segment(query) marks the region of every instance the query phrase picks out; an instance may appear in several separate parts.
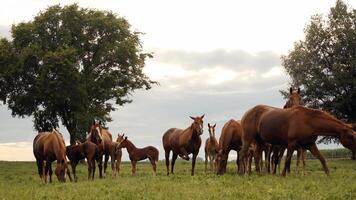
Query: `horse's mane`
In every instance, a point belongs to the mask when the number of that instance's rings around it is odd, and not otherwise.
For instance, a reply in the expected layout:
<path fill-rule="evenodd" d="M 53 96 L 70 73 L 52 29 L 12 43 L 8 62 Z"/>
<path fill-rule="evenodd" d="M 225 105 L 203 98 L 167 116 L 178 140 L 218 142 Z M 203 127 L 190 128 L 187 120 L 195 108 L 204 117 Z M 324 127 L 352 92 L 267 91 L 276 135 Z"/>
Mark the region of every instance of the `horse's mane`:
<path fill-rule="evenodd" d="M 302 106 L 298 106 L 298 108 L 301 108 L 305 110 L 313 116 L 311 117 L 324 118 L 322 119 L 333 120 L 335 122 L 336 122 L 341 125 L 352 129 L 351 125 L 349 125 L 336 118 L 336 117 L 329 113 L 329 112 L 321 110 L 311 108 L 307 108 Z"/>

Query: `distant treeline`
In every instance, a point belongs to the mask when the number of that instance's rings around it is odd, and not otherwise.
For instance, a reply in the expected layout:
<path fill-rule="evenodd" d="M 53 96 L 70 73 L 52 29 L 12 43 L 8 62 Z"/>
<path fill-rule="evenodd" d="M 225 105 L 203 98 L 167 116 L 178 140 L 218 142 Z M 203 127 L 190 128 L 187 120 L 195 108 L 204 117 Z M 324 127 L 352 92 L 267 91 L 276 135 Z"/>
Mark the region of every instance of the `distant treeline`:
<path fill-rule="evenodd" d="M 340 148 L 336 149 L 329 149 L 319 150 L 323 156 L 327 159 L 335 159 L 346 158 L 350 158 L 352 154 L 353 153 L 349 150 L 344 148 Z M 307 150 L 306 158 L 309 159 L 315 159 L 315 157 L 308 151 Z"/>

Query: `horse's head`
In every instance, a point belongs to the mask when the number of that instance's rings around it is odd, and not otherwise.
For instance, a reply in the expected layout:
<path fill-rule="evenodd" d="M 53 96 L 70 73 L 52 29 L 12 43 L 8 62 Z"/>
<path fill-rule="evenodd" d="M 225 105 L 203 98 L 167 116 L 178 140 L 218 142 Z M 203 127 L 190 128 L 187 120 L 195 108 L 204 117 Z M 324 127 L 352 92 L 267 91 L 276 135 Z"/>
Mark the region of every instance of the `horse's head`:
<path fill-rule="evenodd" d="M 345 134 L 341 134 L 339 139 L 341 144 L 345 147 L 349 149 L 354 152 L 356 152 L 356 133 L 353 128 L 352 126 L 351 129 L 349 129 L 345 130 Z"/>
<path fill-rule="evenodd" d="M 93 125 L 92 123 L 89 134 L 90 141 L 96 144 L 100 144 L 102 141 L 101 125 L 101 121 L 100 120 L 98 124 L 96 121 L 93 121 Z"/>
<path fill-rule="evenodd" d="M 225 149 L 220 149 L 217 151 L 216 160 L 215 160 L 217 167 L 217 175 L 223 175 L 226 171 L 227 162 L 228 158 L 228 154 Z"/>
<path fill-rule="evenodd" d="M 190 118 L 194 120 L 194 121 L 191 126 L 191 127 L 195 133 L 199 134 L 197 135 L 202 135 L 203 133 L 203 119 L 205 115 L 204 113 L 204 115 L 195 117 L 191 117 L 190 115 Z"/>
<path fill-rule="evenodd" d="M 124 132 L 121 136 L 120 133 L 118 133 L 118 136 L 116 142 L 120 143 L 121 142 L 124 140 Z"/>
<path fill-rule="evenodd" d="M 215 138 L 215 129 L 216 125 L 215 123 L 212 127 L 209 122 L 208 124 L 208 128 L 210 137 Z"/>
<path fill-rule="evenodd" d="M 56 176 L 57 176 L 59 182 L 66 182 L 66 175 L 68 172 L 68 167 L 67 162 L 65 158 L 61 158 L 63 159 L 57 160 L 57 165 L 55 171 Z"/>
<path fill-rule="evenodd" d="M 289 98 L 285 105 L 284 104 L 284 108 L 289 108 L 300 105 L 301 104 L 300 89 L 299 87 L 297 90 L 293 90 L 292 86 L 290 89 Z"/>
<path fill-rule="evenodd" d="M 123 148 L 126 148 L 127 140 L 127 136 L 125 136 L 123 140 L 116 146 L 116 150 Z"/>

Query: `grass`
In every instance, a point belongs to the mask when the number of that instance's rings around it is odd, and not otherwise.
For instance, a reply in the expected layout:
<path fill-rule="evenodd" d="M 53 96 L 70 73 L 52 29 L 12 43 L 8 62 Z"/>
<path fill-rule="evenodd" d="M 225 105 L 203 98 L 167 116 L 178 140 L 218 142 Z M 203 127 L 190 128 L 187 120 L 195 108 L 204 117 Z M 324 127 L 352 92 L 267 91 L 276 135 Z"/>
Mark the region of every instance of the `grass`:
<path fill-rule="evenodd" d="M 54 175 L 53 184 L 43 184 L 37 174 L 37 169 L 34 162 L 0 162 L 0 200 L 15 199 L 38 199 L 42 200 L 49 199 L 163 199 L 356 199 L 356 162 L 349 160 L 332 160 L 327 162 L 331 173 L 330 177 L 325 176 L 318 160 L 307 160 L 306 175 L 297 174 L 294 171 L 286 177 L 265 174 L 261 176 L 254 174 L 250 176 L 239 176 L 235 174 L 235 164 L 231 161 L 228 166 L 228 173 L 223 176 L 217 176 L 211 173 L 204 173 L 204 163 L 198 162 L 196 168 L 196 176 L 190 177 L 190 163 L 181 161 L 176 164 L 176 170 L 174 175 L 166 176 L 164 164 L 160 162 L 158 168 L 158 175 L 154 177 L 149 163 L 144 162 L 137 165 L 137 171 L 135 176 L 131 176 L 131 167 L 129 163 L 122 163 L 120 175 L 115 178 L 110 176 L 104 179 L 98 179 L 96 174 L 96 179 L 92 181 L 87 181 L 87 171 L 85 165 L 79 165 L 77 169 L 79 178 L 78 183 L 59 183 Z"/>

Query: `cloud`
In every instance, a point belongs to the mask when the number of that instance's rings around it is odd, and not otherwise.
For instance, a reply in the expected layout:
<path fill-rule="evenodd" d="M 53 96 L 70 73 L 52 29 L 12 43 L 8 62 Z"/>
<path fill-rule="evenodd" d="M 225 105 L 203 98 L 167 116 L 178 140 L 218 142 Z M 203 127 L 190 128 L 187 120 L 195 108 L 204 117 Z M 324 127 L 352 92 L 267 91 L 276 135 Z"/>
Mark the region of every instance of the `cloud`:
<path fill-rule="evenodd" d="M 10 30 L 11 32 L 11 27 L 9 26 L 0 25 L 0 38 L 3 37 L 8 38 L 6 39 L 10 39 L 11 38 L 11 34 Z"/>

